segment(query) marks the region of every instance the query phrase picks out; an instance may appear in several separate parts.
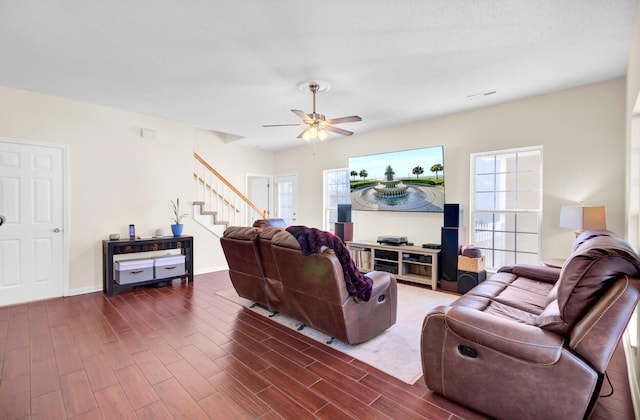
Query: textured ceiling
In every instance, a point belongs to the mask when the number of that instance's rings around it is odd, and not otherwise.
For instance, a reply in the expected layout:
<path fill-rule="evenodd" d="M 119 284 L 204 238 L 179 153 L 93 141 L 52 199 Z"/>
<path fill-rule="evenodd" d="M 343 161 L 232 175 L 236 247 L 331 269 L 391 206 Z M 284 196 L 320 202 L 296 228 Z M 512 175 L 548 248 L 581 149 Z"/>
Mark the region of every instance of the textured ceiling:
<path fill-rule="evenodd" d="M 637 0 L 353 0 L 349 1 L 263 0 L 106 0 L 0 0 L 0 84 L 183 121 L 201 128 L 224 133 L 237 144 L 274 150 L 300 145 L 299 127 L 262 128 L 262 124 L 299 123 L 291 108 L 311 112 L 311 94 L 299 91 L 296 84 L 305 80 L 326 80 L 332 87 L 317 97 L 317 111 L 329 118 L 358 114 L 364 121 L 338 125 L 357 134 L 450 113 L 623 76 L 626 68 Z M 341 136 L 332 133 L 328 141 L 339 141 Z M 488 97 L 481 93 L 497 91 Z"/>

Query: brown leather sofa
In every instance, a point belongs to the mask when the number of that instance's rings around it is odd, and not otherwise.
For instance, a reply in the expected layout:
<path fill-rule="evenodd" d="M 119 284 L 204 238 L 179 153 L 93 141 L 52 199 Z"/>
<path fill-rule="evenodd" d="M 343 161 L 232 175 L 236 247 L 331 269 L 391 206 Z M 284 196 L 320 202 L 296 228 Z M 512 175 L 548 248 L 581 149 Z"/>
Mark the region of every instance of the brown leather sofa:
<path fill-rule="evenodd" d="M 640 296 L 640 258 L 628 243 L 609 231 L 589 231 L 579 236 L 574 244 L 572 253 L 561 269 L 526 265 L 508 266 L 449 305 L 433 309 L 424 320 L 421 338 L 421 355 L 426 385 L 436 393 L 494 418 L 511 419 L 578 419 L 588 417 L 599 395 L 608 364 Z"/>
<path fill-rule="evenodd" d="M 345 283 L 342 267 L 333 251 L 328 249 L 304 257 L 296 239 L 284 229 L 273 227 L 229 227 L 224 233 L 221 243 L 228 263 L 231 281 L 238 294 L 273 311 L 286 314 L 306 325 L 321 331 L 348 344 L 364 342 L 378 335 L 395 323 L 397 307 L 397 285 L 393 275 L 383 272 L 371 272 L 366 275 L 374 280 L 371 298 L 367 302 L 360 301 L 349 295 Z"/>

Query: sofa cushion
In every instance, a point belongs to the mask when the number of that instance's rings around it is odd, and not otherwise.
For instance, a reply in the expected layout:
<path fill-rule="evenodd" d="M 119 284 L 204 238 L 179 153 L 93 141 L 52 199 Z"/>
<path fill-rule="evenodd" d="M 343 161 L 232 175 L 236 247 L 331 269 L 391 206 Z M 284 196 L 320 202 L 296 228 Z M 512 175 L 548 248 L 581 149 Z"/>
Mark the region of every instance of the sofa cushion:
<path fill-rule="evenodd" d="M 234 226 L 226 229 L 223 234 L 223 237 L 231 239 L 246 240 L 256 240 L 260 232 L 260 228 L 250 227 L 246 227 Z"/>
<path fill-rule="evenodd" d="M 499 272 L 469 291 L 454 304 L 469 307 L 505 319 L 529 325 L 535 325 L 536 318 L 544 309 L 547 295 L 553 284 L 535 280 L 517 275 L 511 272 Z"/>
<path fill-rule="evenodd" d="M 544 308 L 546 304 L 546 298 L 553 285 L 548 283 L 539 281 L 512 273 L 500 272 L 493 275 L 487 280 L 470 290 L 467 294 L 474 296 L 482 296 L 488 298 L 493 302 L 497 302 L 535 314 L 539 314 Z"/>
<path fill-rule="evenodd" d="M 273 236 L 279 232 L 283 231 L 283 228 L 277 227 L 265 227 L 260 230 L 259 234 L 259 238 L 262 239 L 271 241 L 273 238 Z"/>

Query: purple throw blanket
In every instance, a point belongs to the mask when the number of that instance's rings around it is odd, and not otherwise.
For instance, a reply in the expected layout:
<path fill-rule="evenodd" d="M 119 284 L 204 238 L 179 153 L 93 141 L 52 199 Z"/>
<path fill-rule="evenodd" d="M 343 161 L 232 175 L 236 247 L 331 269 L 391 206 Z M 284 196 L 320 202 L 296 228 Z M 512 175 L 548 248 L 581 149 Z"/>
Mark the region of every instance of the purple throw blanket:
<path fill-rule="evenodd" d="M 358 270 L 350 256 L 349 251 L 340 238 L 330 233 L 315 228 L 311 228 L 304 226 L 290 226 L 285 229 L 294 236 L 300 245 L 303 255 L 306 256 L 319 252 L 323 245 L 333 250 L 341 265 L 343 270 L 346 287 L 350 295 L 367 302 L 371 298 L 373 283 L 372 279 L 364 275 Z"/>

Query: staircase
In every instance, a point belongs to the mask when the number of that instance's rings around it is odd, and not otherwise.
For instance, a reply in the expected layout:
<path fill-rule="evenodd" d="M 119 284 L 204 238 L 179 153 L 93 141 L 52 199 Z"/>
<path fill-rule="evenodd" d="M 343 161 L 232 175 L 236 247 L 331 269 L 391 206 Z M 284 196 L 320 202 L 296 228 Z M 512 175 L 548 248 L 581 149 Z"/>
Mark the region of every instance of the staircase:
<path fill-rule="evenodd" d="M 195 199 L 193 203 L 193 219 L 220 238 L 227 226 L 247 226 L 249 220 L 268 217 L 268 211 L 260 209 L 218 172 L 214 169 L 200 156 L 194 152 L 195 166 L 194 173 Z"/>
<path fill-rule="evenodd" d="M 193 217 L 195 221 L 199 223 L 217 236 L 222 237 L 223 232 L 229 225 L 229 221 L 216 220 L 218 219 L 216 211 L 206 210 L 207 206 L 206 201 L 193 201 Z"/>

